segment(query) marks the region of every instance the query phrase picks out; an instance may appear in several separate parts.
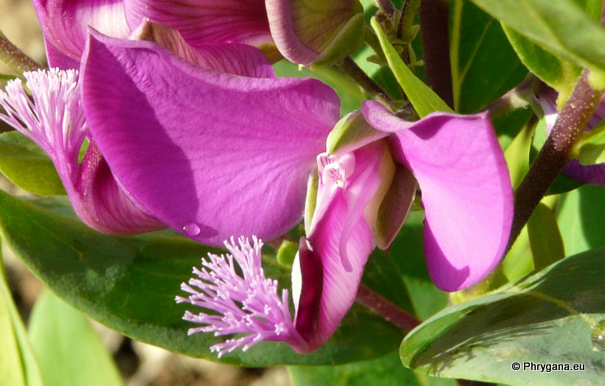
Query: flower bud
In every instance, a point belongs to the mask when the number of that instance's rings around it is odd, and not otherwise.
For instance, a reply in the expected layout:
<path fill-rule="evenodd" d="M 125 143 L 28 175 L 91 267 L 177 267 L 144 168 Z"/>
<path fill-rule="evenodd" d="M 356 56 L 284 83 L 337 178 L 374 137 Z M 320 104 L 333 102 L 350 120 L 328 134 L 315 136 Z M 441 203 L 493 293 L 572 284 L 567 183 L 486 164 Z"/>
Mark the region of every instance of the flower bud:
<path fill-rule="evenodd" d="M 331 1 L 317 0 L 267 0 L 266 5 L 270 28 L 275 44 L 283 56 L 292 62 L 304 65 L 324 65 L 336 63 L 355 51 L 363 42 L 364 22 L 363 6 L 356 0 L 335 0 Z"/>

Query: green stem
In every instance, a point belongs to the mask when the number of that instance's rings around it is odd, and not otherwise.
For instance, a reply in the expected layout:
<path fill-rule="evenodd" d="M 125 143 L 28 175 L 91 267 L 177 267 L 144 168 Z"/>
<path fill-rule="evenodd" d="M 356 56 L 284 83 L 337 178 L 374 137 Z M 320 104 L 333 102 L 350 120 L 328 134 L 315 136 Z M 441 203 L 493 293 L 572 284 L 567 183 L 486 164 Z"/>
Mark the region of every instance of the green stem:
<path fill-rule="evenodd" d="M 398 29 L 398 37 L 405 42 L 410 43 L 412 39 L 413 33 L 413 24 L 414 20 L 417 10 L 420 5 L 420 0 L 405 0 L 401 11 L 402 13 L 399 24 Z"/>
<path fill-rule="evenodd" d="M 517 109 L 523 108 L 530 105 L 533 97 L 534 83 L 536 79 L 533 75 L 529 75 L 523 82 L 489 105 L 487 109 L 490 113 L 492 119 L 500 116 Z"/>
<path fill-rule="evenodd" d="M 340 69 L 348 75 L 360 85 L 365 90 L 369 93 L 372 98 L 386 104 L 391 104 L 392 102 L 384 90 L 360 68 L 354 60 L 349 57 L 347 57 L 338 65 Z"/>
<path fill-rule="evenodd" d="M 7 38 L 1 31 L 0 33 L 0 61 L 4 62 L 4 63 L 22 78 L 23 72 L 38 70 L 44 68 L 28 56 L 11 42 Z"/>
<path fill-rule="evenodd" d="M 584 70 L 577 83 L 570 97 L 563 107 L 547 140 L 532 164 L 527 174 L 515 192 L 515 209 L 512 228 L 508 248 L 510 248 L 531 216 L 533 212 L 548 189 L 564 166 L 569 160 L 569 156 L 575 143 L 581 138 L 585 127 L 601 98 L 603 91 L 594 89 L 589 81 L 589 70 Z"/>

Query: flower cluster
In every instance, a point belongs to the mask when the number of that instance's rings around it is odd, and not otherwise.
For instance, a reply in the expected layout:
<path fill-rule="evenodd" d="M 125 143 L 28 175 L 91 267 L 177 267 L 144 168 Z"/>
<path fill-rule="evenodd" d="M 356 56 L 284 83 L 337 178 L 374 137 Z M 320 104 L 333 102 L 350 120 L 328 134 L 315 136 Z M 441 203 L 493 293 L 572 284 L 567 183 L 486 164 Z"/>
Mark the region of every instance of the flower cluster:
<path fill-rule="evenodd" d="M 10 83 L 0 100 L 8 114 L 0 117 L 40 145 L 54 162 L 78 216 L 93 229 L 113 234 L 131 234 L 169 227 L 194 240 L 213 246 L 225 245 L 230 254 L 209 256 L 182 290 L 190 295 L 176 299 L 204 309 L 198 315 L 187 310 L 184 319 L 204 326 L 190 329 L 188 333 L 211 332 L 218 336 L 244 334 L 212 347 L 220 356 L 239 347 L 248 348 L 261 341 L 284 341 L 300 354 L 316 350 L 330 338 L 354 302 L 368 257 L 375 247 L 387 249 L 398 234 L 419 189 L 426 215 L 424 241 L 428 271 L 438 288 L 457 292 L 481 280 L 494 268 L 505 251 L 512 220 L 512 189 L 506 164 L 487 114 L 466 116 L 436 112 L 416 122 L 405 121 L 377 102 L 365 101 L 362 108 L 341 120 L 354 123 L 350 129 L 364 134 L 338 146 L 327 146 L 331 130 L 338 124 L 340 103 L 333 89 L 314 79 L 277 78 L 269 60 L 280 55 L 296 63 L 315 65 L 337 62 L 359 46 L 364 13 L 357 0 L 334 1 L 317 11 L 307 1 L 232 1 L 200 0 L 171 2 L 152 0 L 87 0 L 83 1 L 35 0 L 34 4 L 44 31 L 50 70 L 26 74 L 31 101 L 18 80 Z M 276 281 L 265 278 L 261 265 L 261 241 L 280 236 L 302 221 L 305 212 L 305 230 L 292 269 L 294 317 L 290 314 L 288 290 L 279 293 Z"/>

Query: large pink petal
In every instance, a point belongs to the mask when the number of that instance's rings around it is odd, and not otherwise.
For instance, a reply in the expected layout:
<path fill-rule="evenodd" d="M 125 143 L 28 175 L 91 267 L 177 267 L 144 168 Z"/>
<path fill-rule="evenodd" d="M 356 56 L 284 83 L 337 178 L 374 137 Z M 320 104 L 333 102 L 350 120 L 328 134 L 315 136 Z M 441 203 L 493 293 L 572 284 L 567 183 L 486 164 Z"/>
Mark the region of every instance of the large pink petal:
<path fill-rule="evenodd" d="M 366 102 L 363 107 L 364 116 L 375 128 L 395 133 L 391 146 L 394 158 L 409 168 L 417 179 L 422 191 L 422 201 L 426 211 L 425 236 L 425 251 L 429 272 L 437 287 L 447 291 L 460 290 L 480 280 L 494 268 L 504 253 L 509 237 L 513 211 L 513 199 L 511 182 L 505 161 L 487 114 L 464 116 L 441 113 L 434 113 L 415 123 L 405 122 L 394 116 L 378 103 Z"/>
<path fill-rule="evenodd" d="M 206 70 L 191 64 L 148 42 L 117 40 L 97 35 L 91 37 L 82 68 L 83 96 L 85 110 L 91 132 L 114 174 L 133 200 L 166 224 L 196 240 L 217 246 L 233 235 L 258 236 L 269 240 L 288 230 L 301 220 L 308 174 L 314 169 L 316 155 L 323 150 L 328 133 L 338 119 L 339 103 L 337 96 L 329 87 L 313 79 L 259 79 L 234 76 Z"/>
<path fill-rule="evenodd" d="M 32 0 L 46 40 L 60 52 L 71 59 L 79 62 L 85 46 L 89 25 L 105 34 L 115 37 L 127 37 L 130 31 L 126 23 L 123 0 Z M 49 56 L 50 65 L 54 66 L 53 58 Z"/>
<path fill-rule="evenodd" d="M 216 42 L 236 42 L 258 46 L 272 42 L 265 9 L 264 0 L 174 0 L 170 1 L 162 0 L 125 0 L 124 4 L 128 23 L 134 30 L 145 18 L 176 28 L 183 36 L 187 42 L 195 47 L 201 44 Z"/>

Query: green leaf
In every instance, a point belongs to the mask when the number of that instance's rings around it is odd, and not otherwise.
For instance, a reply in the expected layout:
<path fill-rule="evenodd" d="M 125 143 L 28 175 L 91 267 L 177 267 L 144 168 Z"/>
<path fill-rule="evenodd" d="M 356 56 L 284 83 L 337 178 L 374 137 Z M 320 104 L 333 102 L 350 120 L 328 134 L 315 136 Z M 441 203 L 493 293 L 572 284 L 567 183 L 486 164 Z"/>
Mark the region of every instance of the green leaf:
<path fill-rule="evenodd" d="M 584 165 L 592 165 L 605 163 L 605 124 L 600 124 L 585 134 L 579 147 L 579 161 Z"/>
<path fill-rule="evenodd" d="M 25 381 L 24 372 L 21 363 L 20 352 L 15 331 L 13 325 L 13 317 L 11 313 L 9 304 L 12 300 L 4 276 L 4 272 L 0 272 L 0 286 L 2 286 L 2 292 L 0 295 L 0 342 L 2 342 L 2 350 L 0 350 L 0 373 L 2 374 L 3 382 L 8 385 L 26 385 Z"/>
<path fill-rule="evenodd" d="M 541 201 L 534 211 L 527 224 L 530 245 L 533 257 L 534 267 L 534 271 L 539 271 L 551 264 L 564 258 L 565 254 L 564 245 L 557 221 L 554 211 Z"/>
<path fill-rule="evenodd" d="M 403 385 L 418 386 L 422 385 L 451 386 L 457 385 L 455 381 L 429 377 L 417 374 L 403 366 L 396 352 L 379 359 L 340 366 L 293 366 L 289 368 L 295 385 L 302 386 L 312 385 L 317 386 L 362 386 L 373 385 L 390 386 Z"/>
<path fill-rule="evenodd" d="M 61 298 L 106 325 L 133 338 L 191 356 L 217 360 L 216 354 L 210 352 L 209 347 L 225 339 L 208 334 L 187 335 L 187 330 L 194 325 L 181 319 L 186 310 L 197 311 L 188 304 L 175 304 L 175 295 L 184 295 L 179 285 L 190 278 L 193 265 L 199 266 L 201 257 L 209 252 L 220 253 L 224 251 L 201 245 L 183 238 L 158 234 L 124 237 L 118 237 L 100 234 L 86 227 L 76 220 L 45 210 L 0 192 L 0 231 L 13 250 L 37 276 Z M 222 357 L 221 362 L 256 367 L 283 364 L 336 364 L 371 359 L 394 351 L 403 337 L 402 331 L 363 307 L 354 306 L 330 341 L 316 352 L 306 355 L 296 354 L 287 344 L 271 342 L 260 343 L 246 352 L 237 350 Z M 282 288 L 289 288 L 289 274 L 272 256 L 265 259 L 264 270 L 268 276 L 279 279 Z"/>
<path fill-rule="evenodd" d="M 505 26 L 503 28 L 509 40 L 523 64 L 542 80 L 550 86 L 560 92 L 566 95 L 570 94 L 580 74 L 581 68 L 550 53 L 509 27 Z"/>
<path fill-rule="evenodd" d="M 510 384 L 600 384 L 605 367 L 604 352 L 592 351 L 592 331 L 605 316 L 605 280 L 605 249 L 599 248 L 565 259 L 515 285 L 472 301 L 447 308 L 411 332 L 402 343 L 400 354 L 404 364 L 414 370 L 431 375 Z M 514 362 L 519 362 L 523 368 L 524 363 L 544 364 L 563 363 L 585 364 L 585 371 L 514 371 L 510 368 Z"/>
<path fill-rule="evenodd" d="M 530 151 L 535 130 L 535 119 L 529 118 L 521 130 L 506 149 L 504 153 L 510 172 L 512 184 L 514 188 L 518 187 L 529 169 L 529 161 Z"/>
<path fill-rule="evenodd" d="M 14 303 L 9 289 L 5 279 L 5 274 L 1 256 L 0 257 L 0 340 L 2 348 L 0 351 L 0 374 L 2 374 L 2 383 L 8 385 L 18 385 L 39 386 L 43 385 L 42 378 L 37 360 L 30 344 L 25 327 L 18 311 Z"/>
<path fill-rule="evenodd" d="M 517 57 L 502 30 L 501 24 L 485 13 L 468 0 L 454 0 L 452 11 L 452 23 L 450 43 L 450 51 L 452 67 L 452 79 L 455 111 L 462 113 L 475 113 L 520 83 L 526 75 L 527 71 Z"/>
<path fill-rule="evenodd" d="M 38 358 L 46 385 L 122 385 L 121 377 L 111 355 L 107 350 L 99 336 L 82 313 L 65 303 L 47 290 L 38 299 L 32 311 L 29 331 L 31 341 Z"/>
<path fill-rule="evenodd" d="M 24 190 L 41 195 L 62 195 L 66 194 L 62 183 L 51 160 L 35 143 L 20 133 L 14 131 L 0 134 L 0 171 L 13 183 Z"/>
<path fill-rule="evenodd" d="M 558 208 L 557 212 L 557 216 L 565 248 L 567 254 L 574 254 L 582 252 L 592 248 L 605 245 L 605 228 L 603 225 L 603 219 L 605 219 L 605 187 L 598 186 L 585 185 L 577 189 L 561 195 L 561 203 Z"/>
<path fill-rule="evenodd" d="M 423 225 L 424 211 L 411 211 L 408 215 L 404 226 L 387 253 L 377 250 L 373 253 L 371 258 L 378 265 L 384 264 L 381 256 L 385 255 L 393 259 L 396 265 L 396 270 L 402 278 L 407 293 L 403 293 L 394 286 L 389 290 L 380 291 L 378 286 L 378 292 L 388 299 L 406 309 L 404 301 L 401 297 L 408 296 L 411 300 L 414 313 L 419 319 L 423 320 L 431 316 L 445 307 L 448 301 L 446 293 L 436 288 L 429 276 L 424 255 L 423 236 L 424 229 Z M 395 268 L 383 268 L 386 272 L 395 271 Z"/>
<path fill-rule="evenodd" d="M 588 11 L 579 5 L 588 3 L 571 0 L 471 0 L 477 5 L 495 18 L 557 57 L 561 57 L 582 67 L 590 68 L 598 72 L 605 72 L 605 30 L 594 17 L 599 8 L 591 4 Z M 590 0 L 591 3 L 601 0 Z"/>
<path fill-rule="evenodd" d="M 421 118 L 435 111 L 443 111 L 452 112 L 451 108 L 428 86 L 415 76 L 412 72 L 402 60 L 397 52 L 390 43 L 387 37 L 381 28 L 377 20 L 372 18 L 371 23 L 373 28 L 377 35 L 390 67 L 398 82 Z"/>

